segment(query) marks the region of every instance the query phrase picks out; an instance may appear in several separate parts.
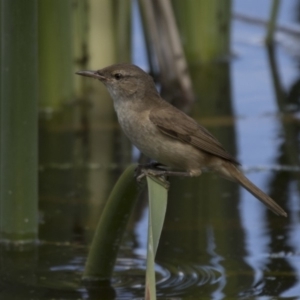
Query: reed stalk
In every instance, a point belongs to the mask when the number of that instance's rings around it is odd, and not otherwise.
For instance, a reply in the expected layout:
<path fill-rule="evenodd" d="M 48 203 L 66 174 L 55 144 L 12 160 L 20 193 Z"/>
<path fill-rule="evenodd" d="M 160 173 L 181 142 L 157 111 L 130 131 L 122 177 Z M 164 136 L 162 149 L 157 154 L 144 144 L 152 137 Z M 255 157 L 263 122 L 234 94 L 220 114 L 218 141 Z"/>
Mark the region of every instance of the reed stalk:
<path fill-rule="evenodd" d="M 148 229 L 147 256 L 146 279 L 145 296 L 145 300 L 156 300 L 156 288 L 155 265 L 155 258 L 164 222 L 166 212 L 168 195 L 168 188 L 164 182 L 160 182 L 157 178 L 151 176 L 147 176 L 148 191 L 149 199 Z"/>
<path fill-rule="evenodd" d="M 1 0 L 1 7 L 1 118 L 1 139 L 0 150 L 1 156 L 0 179 L 0 233 L 2 241 L 15 242 L 33 242 L 37 240 L 38 226 L 38 194 L 37 185 L 38 149 L 37 144 L 38 122 L 37 108 L 38 92 L 38 50 L 37 43 L 38 39 L 37 32 L 37 0 Z"/>
<path fill-rule="evenodd" d="M 38 16 L 39 54 L 39 93 L 40 105 L 43 109 L 60 110 L 63 104 L 70 102 L 72 100 L 73 92 L 74 71 L 73 67 L 72 20 L 72 0 L 38 0 Z"/>
<path fill-rule="evenodd" d="M 83 279 L 88 282 L 91 281 L 109 281 L 111 278 L 121 240 L 129 217 L 137 198 L 138 191 L 134 177 L 134 171 L 137 165 L 131 165 L 123 173 L 114 187 L 110 195 L 104 210 L 99 221 L 91 247 L 86 264 Z"/>
<path fill-rule="evenodd" d="M 212 0 L 208 1 L 204 0 L 188 0 L 184 1 L 178 0 L 173 0 L 174 7 L 181 33 L 185 37 L 184 44 L 185 51 L 189 63 L 198 62 L 207 63 L 221 59 L 229 55 L 230 53 L 230 32 L 231 10 L 231 0 Z"/>
<path fill-rule="evenodd" d="M 274 38 L 274 33 L 275 31 L 277 18 L 280 4 L 280 0 L 273 0 L 273 1 L 270 14 L 270 18 L 268 23 L 267 30 L 266 39 L 265 37 L 266 44 L 270 44 L 273 42 Z"/>

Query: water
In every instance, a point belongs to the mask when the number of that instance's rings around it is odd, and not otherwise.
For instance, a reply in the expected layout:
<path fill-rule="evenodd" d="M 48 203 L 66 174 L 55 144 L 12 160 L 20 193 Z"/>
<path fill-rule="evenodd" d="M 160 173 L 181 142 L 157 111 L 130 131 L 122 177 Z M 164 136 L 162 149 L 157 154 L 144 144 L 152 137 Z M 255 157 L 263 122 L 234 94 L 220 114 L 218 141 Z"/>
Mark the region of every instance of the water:
<path fill-rule="evenodd" d="M 300 288 L 299 147 L 299 61 L 294 47 L 295 37 L 280 34 L 276 36 L 278 42 L 273 61 L 262 43 L 265 29 L 235 20 L 233 24 L 233 50 L 235 58 L 228 67 L 219 67 L 213 71 L 227 79 L 216 85 L 218 103 L 214 110 L 202 101 L 195 104 L 192 115 L 208 127 L 241 162 L 248 177 L 271 196 L 286 209 L 289 215 L 287 219 L 273 215 L 246 191 L 212 174 L 207 174 L 195 179 L 172 179 L 166 219 L 156 259 L 157 292 L 160 299 L 300 299 Z M 36 247 L 22 246 L 12 248 L 1 244 L 0 253 L 0 299 L 136 299 L 143 298 L 146 254 L 147 202 L 145 197 L 141 197 L 131 217 L 120 249 L 111 284 L 105 282 L 96 286 L 87 286 L 80 280 L 94 231 L 110 191 L 123 170 L 137 155 L 120 131 L 113 113 L 110 99 L 104 93 L 104 106 L 99 101 L 99 95 L 92 97 L 88 106 L 78 104 L 68 107 L 65 112 L 57 116 L 40 115 L 40 242 Z M 267 18 L 269 1 L 244 1 L 235 2 L 236 11 L 251 13 L 262 18 Z M 290 25 L 295 23 L 297 1 L 288 0 L 284 3 L 280 16 L 280 23 Z M 197 69 L 193 70 L 198 95 L 204 92 Z"/>

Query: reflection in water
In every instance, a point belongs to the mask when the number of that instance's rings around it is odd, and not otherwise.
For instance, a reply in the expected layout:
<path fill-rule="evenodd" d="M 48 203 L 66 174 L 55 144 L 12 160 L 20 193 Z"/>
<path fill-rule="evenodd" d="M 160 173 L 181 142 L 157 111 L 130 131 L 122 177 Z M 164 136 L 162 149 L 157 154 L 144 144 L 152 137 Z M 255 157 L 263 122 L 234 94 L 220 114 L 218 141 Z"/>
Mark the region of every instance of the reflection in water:
<path fill-rule="evenodd" d="M 276 251 L 276 247 L 278 244 L 278 236 L 281 237 L 280 240 L 284 245 L 284 249 L 286 253 L 300 253 L 299 240 L 295 243 L 294 237 L 299 235 L 294 231 L 299 225 L 299 217 L 297 212 L 299 212 L 299 202 L 294 200 L 296 195 L 299 200 L 300 185 L 300 176 L 299 172 L 290 173 L 289 175 L 282 172 L 276 172 L 270 181 L 271 191 L 271 196 L 281 195 L 282 199 L 288 196 L 289 201 L 288 203 L 291 226 L 292 230 L 286 230 L 286 228 L 278 228 L 277 236 L 274 236 L 274 230 L 272 236 L 272 240 L 270 244 L 271 248 Z M 277 161 L 278 165 L 282 165 L 299 166 L 299 129 L 298 122 L 290 122 L 285 118 L 281 118 L 281 127 L 279 135 L 284 137 L 281 144 L 279 145 Z M 291 92 L 285 92 L 279 76 L 275 48 L 271 47 L 267 48 L 273 83 L 279 113 L 284 116 L 289 110 L 292 104 L 296 104 L 298 100 L 298 95 L 294 91 L 295 87 L 300 80 L 298 77 L 291 88 Z M 300 265 L 295 263 L 294 259 L 287 259 L 281 262 L 281 269 L 290 274 L 298 274 L 297 278 L 291 279 L 280 287 L 280 292 L 284 292 L 285 295 L 291 295 L 288 290 L 296 290 L 300 291 Z M 267 284 L 266 290 L 273 288 L 271 284 Z M 268 265 L 269 269 L 272 271 L 273 265 Z"/>
<path fill-rule="evenodd" d="M 249 213 L 253 204 L 248 202 L 244 201 L 243 205 L 241 208 L 242 222 L 245 233 L 245 237 L 246 245 L 247 255 L 245 255 L 245 260 L 253 270 L 253 281 L 252 286 L 256 287 L 256 291 L 257 290 L 261 291 L 263 287 L 262 280 L 263 282 L 263 270 L 265 269 L 268 262 L 268 258 L 266 258 L 266 255 L 262 255 L 262 253 L 267 253 L 271 250 L 268 246 L 270 238 L 268 237 L 269 231 L 267 230 L 267 226 L 265 218 L 265 210 L 257 209 L 257 212 L 255 216 Z M 257 207 L 261 204 L 257 203 Z M 247 205 L 250 204 L 250 207 Z"/>
<path fill-rule="evenodd" d="M 220 277 L 219 281 L 218 286 L 215 291 L 211 293 L 212 299 L 223 299 L 225 295 L 224 295 L 223 291 L 227 282 L 226 281 L 226 271 L 224 267 L 222 266 L 222 262 L 224 258 L 216 253 L 216 247 L 215 240 L 213 234 L 213 230 L 212 228 L 208 228 L 207 232 L 208 238 L 208 243 L 207 252 L 211 257 L 210 264 L 218 270 L 219 270 L 221 276 Z"/>

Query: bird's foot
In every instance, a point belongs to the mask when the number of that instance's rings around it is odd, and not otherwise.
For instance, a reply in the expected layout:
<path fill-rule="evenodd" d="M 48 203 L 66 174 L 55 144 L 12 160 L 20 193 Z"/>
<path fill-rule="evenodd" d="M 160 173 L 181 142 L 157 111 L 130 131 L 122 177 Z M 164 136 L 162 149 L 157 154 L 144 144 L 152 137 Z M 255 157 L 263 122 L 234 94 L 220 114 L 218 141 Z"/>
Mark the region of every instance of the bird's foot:
<path fill-rule="evenodd" d="M 166 178 L 168 176 L 172 176 L 191 177 L 198 176 L 202 173 L 201 172 L 200 170 L 187 172 L 171 171 L 172 170 L 163 169 L 167 167 L 163 165 L 158 163 L 152 163 L 144 165 L 140 165 L 136 168 L 135 172 L 135 176 L 138 182 L 141 182 L 142 179 L 147 176 L 150 176 L 157 179 L 161 182 L 166 186 L 167 184 L 169 187 L 169 183 Z"/>
<path fill-rule="evenodd" d="M 135 175 L 137 182 L 141 182 L 142 179 L 148 176 L 154 178 L 152 179 L 156 180 L 166 188 L 168 189 L 170 184 L 169 183 L 166 179 L 165 174 L 166 170 L 164 170 L 165 166 L 159 163 L 155 162 L 151 162 L 151 163 L 143 165 L 138 165 L 135 171 Z"/>

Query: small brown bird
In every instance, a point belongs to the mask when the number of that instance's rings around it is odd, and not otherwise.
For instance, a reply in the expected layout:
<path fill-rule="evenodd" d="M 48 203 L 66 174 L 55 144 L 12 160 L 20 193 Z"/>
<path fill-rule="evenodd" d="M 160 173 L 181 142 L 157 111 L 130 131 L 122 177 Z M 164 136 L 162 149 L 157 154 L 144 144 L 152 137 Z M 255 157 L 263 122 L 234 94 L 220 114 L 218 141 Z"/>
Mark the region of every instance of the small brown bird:
<path fill-rule="evenodd" d="M 97 71 L 80 71 L 75 74 L 94 78 L 99 80 L 105 85 L 113 99 L 114 106 L 120 125 L 127 136 L 138 149 L 147 156 L 175 170 L 176 171 L 157 171 L 159 175 L 199 176 L 204 169 L 211 170 L 228 179 L 239 183 L 267 206 L 276 214 L 283 216 L 288 215 L 276 202 L 248 180 L 238 168 L 239 163 L 225 150 L 217 139 L 193 119 L 161 98 L 157 91 L 152 77 L 135 65 L 127 64 L 116 64 Z"/>

